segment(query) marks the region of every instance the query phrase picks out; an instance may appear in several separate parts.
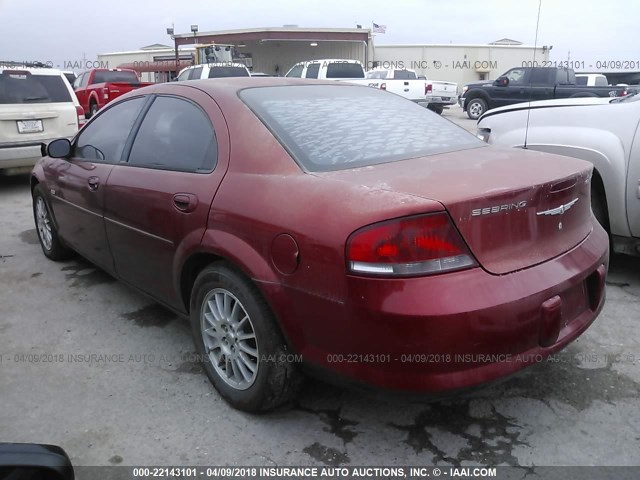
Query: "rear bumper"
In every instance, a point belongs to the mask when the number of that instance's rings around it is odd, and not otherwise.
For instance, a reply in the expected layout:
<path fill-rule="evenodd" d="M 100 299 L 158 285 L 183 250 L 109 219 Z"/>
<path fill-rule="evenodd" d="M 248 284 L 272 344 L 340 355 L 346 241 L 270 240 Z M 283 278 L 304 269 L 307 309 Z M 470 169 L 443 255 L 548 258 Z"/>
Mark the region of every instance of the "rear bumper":
<path fill-rule="evenodd" d="M 0 144 L 0 170 L 11 168 L 33 166 L 42 157 L 41 148 L 42 142 L 33 142 L 35 143 L 13 144 Z"/>
<path fill-rule="evenodd" d="M 586 330 L 604 306 L 604 282 L 608 265 L 608 236 L 597 223 L 592 233 L 579 245 L 559 257 L 539 265 L 505 275 L 492 275 L 480 268 L 431 277 L 396 280 L 385 280 L 350 277 L 348 283 L 348 301 L 339 302 L 291 289 L 270 292 L 277 296 L 284 293 L 285 303 L 274 306 L 286 335 L 292 346 L 311 366 L 337 376 L 340 380 L 393 390 L 434 393 L 471 387 L 509 375 L 563 348 Z M 583 307 L 579 308 L 576 293 L 583 288 Z"/>
<path fill-rule="evenodd" d="M 446 106 L 455 105 L 457 100 L 457 96 L 453 95 L 455 96 L 449 97 L 441 97 L 439 96 L 427 97 L 431 105 L 439 105 Z"/>

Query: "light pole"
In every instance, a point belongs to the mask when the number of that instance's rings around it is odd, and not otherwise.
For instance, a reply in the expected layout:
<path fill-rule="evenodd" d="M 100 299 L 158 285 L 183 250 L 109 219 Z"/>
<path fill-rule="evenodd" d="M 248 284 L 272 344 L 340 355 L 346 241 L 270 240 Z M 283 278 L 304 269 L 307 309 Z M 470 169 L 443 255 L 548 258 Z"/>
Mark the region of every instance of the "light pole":
<path fill-rule="evenodd" d="M 178 53 L 177 42 L 174 36 L 174 26 L 172 23 L 172 27 L 167 27 L 166 32 L 171 38 L 174 42 L 175 65 L 176 73 L 176 77 L 178 72 L 179 66 L 179 58 Z M 171 77 L 170 70 L 169 72 L 169 77 Z M 168 79 L 171 80 L 171 78 Z"/>
<path fill-rule="evenodd" d="M 194 35 L 194 43 L 198 43 L 197 41 L 198 25 L 193 25 L 192 23 L 191 28 L 191 30 Z"/>

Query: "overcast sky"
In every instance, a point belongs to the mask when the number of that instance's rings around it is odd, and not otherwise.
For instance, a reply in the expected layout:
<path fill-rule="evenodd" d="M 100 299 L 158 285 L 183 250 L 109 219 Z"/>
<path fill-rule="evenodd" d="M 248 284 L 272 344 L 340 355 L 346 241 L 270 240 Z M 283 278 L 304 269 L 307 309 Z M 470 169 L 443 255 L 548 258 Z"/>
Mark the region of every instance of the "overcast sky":
<path fill-rule="evenodd" d="M 295 24 L 301 27 L 354 27 L 358 22 L 366 28 L 374 21 L 387 26 L 387 34 L 375 36 L 375 44 L 428 43 L 486 43 L 505 37 L 533 45 L 535 39 L 538 0 L 228 0 L 156 0 L 147 2 L 131 0 L 110 0 L 103 2 L 72 0 L 0 0 L 0 60 L 33 61 L 52 61 L 55 65 L 82 60 L 83 55 L 92 60 L 100 53 L 137 49 L 142 46 L 154 43 L 172 44 L 165 29 L 174 22 L 176 33 L 187 33 L 191 23 L 199 25 L 200 31 L 264 27 L 279 27 L 285 24 Z M 640 0 L 543 0 L 538 37 L 538 45 L 553 45 L 551 60 L 565 60 L 570 49 L 572 59 L 593 62 L 599 60 L 640 60 L 639 24 L 640 18 Z"/>

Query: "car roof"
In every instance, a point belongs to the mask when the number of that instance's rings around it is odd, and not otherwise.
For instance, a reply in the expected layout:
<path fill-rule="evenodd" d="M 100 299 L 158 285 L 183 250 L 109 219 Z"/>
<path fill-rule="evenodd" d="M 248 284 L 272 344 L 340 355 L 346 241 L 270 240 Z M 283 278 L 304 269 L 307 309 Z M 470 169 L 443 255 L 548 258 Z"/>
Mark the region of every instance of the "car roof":
<path fill-rule="evenodd" d="M 33 75 L 37 75 L 58 76 L 62 75 L 61 71 L 57 69 L 47 68 L 39 68 L 16 66 L 7 66 L 3 67 L 0 67 L 0 72 L 7 71 L 14 71 L 23 72 L 27 71 Z"/>
<path fill-rule="evenodd" d="M 328 80 L 320 80 L 304 79 L 288 77 L 224 77 L 220 78 L 193 80 L 161 85 L 183 85 L 186 83 L 191 87 L 195 87 L 215 97 L 221 95 L 231 95 L 236 96 L 239 91 L 247 88 L 258 87 L 292 86 L 295 85 L 302 86 L 317 85 L 340 86 L 349 86 L 362 87 L 362 85 L 350 84 L 347 82 L 339 82 Z"/>

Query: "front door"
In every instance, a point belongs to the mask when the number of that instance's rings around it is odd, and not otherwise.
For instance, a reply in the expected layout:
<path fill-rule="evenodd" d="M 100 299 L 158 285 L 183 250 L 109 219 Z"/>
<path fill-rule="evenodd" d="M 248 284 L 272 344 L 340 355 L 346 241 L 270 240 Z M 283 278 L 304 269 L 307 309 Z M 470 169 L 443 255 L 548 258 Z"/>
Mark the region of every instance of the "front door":
<path fill-rule="evenodd" d="M 175 283 L 180 255 L 191 246 L 198 245 L 205 231 L 211 203 L 228 165 L 229 150 L 227 129 L 221 111 L 209 96 L 198 90 L 173 85 L 172 95 L 157 95 L 146 113 L 130 149 L 127 162 L 114 167 L 106 187 L 105 225 L 118 276 L 174 308 L 183 309 L 179 286 Z"/>
<path fill-rule="evenodd" d="M 84 128 L 74 141 L 71 159 L 59 159 L 51 163 L 45 172 L 50 189 L 53 211 L 60 236 L 71 246 L 91 261 L 108 271 L 113 273 L 113 261 L 108 247 L 103 218 L 105 199 L 105 186 L 115 164 L 119 161 L 132 126 L 144 102 L 142 97 L 117 104 L 103 112 Z"/>

